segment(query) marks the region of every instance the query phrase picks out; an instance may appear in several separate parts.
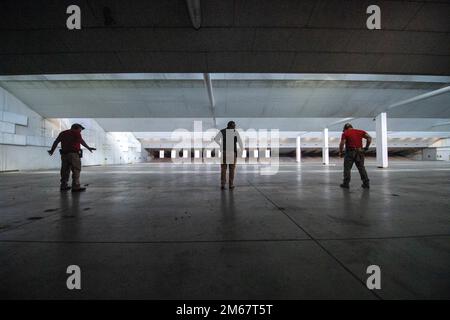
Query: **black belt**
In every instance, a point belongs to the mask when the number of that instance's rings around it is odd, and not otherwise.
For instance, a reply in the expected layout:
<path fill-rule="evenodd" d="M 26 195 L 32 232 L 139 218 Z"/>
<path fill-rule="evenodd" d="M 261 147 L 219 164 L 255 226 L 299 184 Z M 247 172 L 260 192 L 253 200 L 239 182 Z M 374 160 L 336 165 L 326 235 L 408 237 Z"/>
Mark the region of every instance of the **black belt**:
<path fill-rule="evenodd" d="M 73 153 L 78 154 L 81 158 L 83 154 L 82 150 L 76 151 L 63 151 L 61 148 L 59 151 L 61 155 L 64 155 Z"/>

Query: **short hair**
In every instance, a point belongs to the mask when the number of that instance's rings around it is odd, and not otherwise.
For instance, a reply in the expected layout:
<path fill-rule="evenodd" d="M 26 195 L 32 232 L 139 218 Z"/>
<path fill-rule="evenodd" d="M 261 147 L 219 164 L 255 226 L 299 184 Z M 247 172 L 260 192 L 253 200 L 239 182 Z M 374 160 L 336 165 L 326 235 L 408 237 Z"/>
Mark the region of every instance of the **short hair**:
<path fill-rule="evenodd" d="M 350 128 L 354 128 L 353 127 L 350 123 L 346 123 L 344 126 L 344 130 L 343 128 L 344 131 Z"/>
<path fill-rule="evenodd" d="M 235 122 L 233 121 L 229 121 L 227 125 L 227 128 L 231 128 L 231 127 L 235 126 Z"/>

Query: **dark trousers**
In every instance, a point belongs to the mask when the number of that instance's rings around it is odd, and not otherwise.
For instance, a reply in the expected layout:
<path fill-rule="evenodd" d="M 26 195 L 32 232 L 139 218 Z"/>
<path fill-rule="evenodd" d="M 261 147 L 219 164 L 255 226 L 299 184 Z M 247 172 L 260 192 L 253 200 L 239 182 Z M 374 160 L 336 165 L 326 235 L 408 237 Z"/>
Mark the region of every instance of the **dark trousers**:
<path fill-rule="evenodd" d="M 234 184 L 234 179 L 236 168 L 236 161 L 237 159 L 235 154 L 233 161 L 229 161 L 232 163 L 227 163 L 225 155 L 221 164 L 221 185 L 225 187 L 226 182 L 226 178 L 227 166 L 229 170 L 229 186 L 233 186 Z"/>
<path fill-rule="evenodd" d="M 78 153 L 70 153 L 66 154 L 61 154 L 61 186 L 67 186 L 69 180 L 70 174 L 72 171 L 72 188 L 79 188 L 80 186 L 81 159 Z"/>
<path fill-rule="evenodd" d="M 234 178 L 236 166 L 236 164 L 221 164 L 221 185 L 224 186 L 225 186 L 226 182 L 226 175 L 227 167 L 229 167 L 229 185 L 232 186 L 234 185 Z"/>
<path fill-rule="evenodd" d="M 361 179 L 365 184 L 369 184 L 369 180 L 364 164 L 364 151 L 361 149 L 349 149 L 351 150 L 346 150 L 344 160 L 344 179 L 343 183 L 349 185 L 351 178 L 351 170 L 354 163 L 355 163 L 360 175 Z"/>

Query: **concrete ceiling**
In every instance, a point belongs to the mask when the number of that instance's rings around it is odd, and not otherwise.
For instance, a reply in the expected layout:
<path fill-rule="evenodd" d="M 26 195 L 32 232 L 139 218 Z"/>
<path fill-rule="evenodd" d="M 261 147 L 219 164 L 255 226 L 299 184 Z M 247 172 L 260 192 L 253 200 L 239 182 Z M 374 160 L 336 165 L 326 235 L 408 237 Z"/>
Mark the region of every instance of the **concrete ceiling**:
<path fill-rule="evenodd" d="M 334 119 L 350 117 L 359 118 L 372 118 L 394 103 L 448 86 L 448 83 L 426 82 L 369 81 L 299 80 L 213 80 L 213 89 L 215 105 L 212 109 L 203 80 L 110 80 L 90 81 L 80 80 L 74 81 L 62 80 L 58 81 L 40 80 L 12 81 L 0 81 L 0 85 L 13 94 L 41 115 L 50 118 L 220 118 L 330 118 Z M 450 118 L 450 92 L 424 100 L 398 107 L 389 111 L 389 118 Z"/>
<path fill-rule="evenodd" d="M 382 30 L 366 30 L 367 8 L 373 1 L 361 0 L 201 0 L 201 26 L 197 31 L 191 24 L 185 0 L 95 0 L 35 0 L 31 1 L 1 0 L 0 5 L 0 74 L 122 73 L 127 72 L 269 72 L 292 73 L 360 73 L 397 74 L 450 75 L 450 3 L 446 1 L 426 1 L 380 0 L 375 3 L 381 7 Z M 73 31 L 66 30 L 66 7 L 72 4 L 78 4 L 82 11 L 82 29 Z M 105 20 L 104 8 L 109 7 L 113 24 Z"/>
<path fill-rule="evenodd" d="M 237 123 L 238 127 L 244 130 L 253 129 L 257 130 L 264 129 L 270 130 L 277 129 L 283 132 L 318 132 L 328 126 L 331 131 L 341 131 L 343 123 L 330 126 L 328 125 L 343 118 L 234 118 L 229 118 L 217 118 L 217 128 L 224 128 L 231 119 Z M 149 118 L 99 118 L 95 119 L 105 130 L 115 132 L 129 131 L 136 132 L 172 132 L 175 130 L 182 129 L 193 131 L 194 127 L 194 121 L 201 121 L 203 130 L 214 128 L 213 120 L 206 118 L 165 118 L 161 119 Z M 433 126 L 439 123 L 449 122 L 449 119 L 430 118 L 426 119 L 418 118 L 398 119 L 388 118 L 388 130 L 394 132 L 424 132 L 437 133 L 450 132 L 450 124 L 443 126 Z M 357 127 L 363 128 L 370 131 L 375 131 L 375 121 L 371 118 L 360 118 L 349 121 Z"/>
<path fill-rule="evenodd" d="M 167 136 L 175 129 L 193 130 L 194 121 L 202 121 L 203 130 L 225 127 L 227 122 L 233 118 L 241 129 L 278 129 L 284 132 L 305 132 L 320 131 L 327 126 L 332 131 L 340 131 L 343 119 L 350 118 L 355 125 L 370 131 L 375 130 L 374 116 L 396 103 L 450 86 L 450 77 L 370 75 L 268 74 L 211 74 L 214 107 L 209 99 L 202 74 L 98 74 L 94 75 L 70 75 L 6 76 L 0 77 L 0 85 L 45 118 L 94 118 L 106 131 L 127 132 L 166 132 Z M 388 129 L 393 132 L 408 132 L 409 137 L 415 132 L 427 132 L 444 133 L 450 131 L 450 91 L 388 110 Z"/>

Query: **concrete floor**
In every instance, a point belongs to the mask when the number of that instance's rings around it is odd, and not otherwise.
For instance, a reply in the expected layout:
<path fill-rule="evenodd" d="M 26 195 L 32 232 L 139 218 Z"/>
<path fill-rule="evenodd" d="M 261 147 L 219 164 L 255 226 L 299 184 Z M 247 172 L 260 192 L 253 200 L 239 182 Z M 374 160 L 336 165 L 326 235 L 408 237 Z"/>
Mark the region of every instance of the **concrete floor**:
<path fill-rule="evenodd" d="M 261 176 L 253 166 L 239 166 L 236 191 L 221 191 L 218 187 L 219 172 L 217 166 L 154 164 L 83 168 L 82 181 L 90 187 L 85 194 L 58 193 L 58 171 L 0 173 L 0 298 L 53 298 L 242 299 L 351 299 L 450 298 L 450 163 L 436 162 L 392 162 L 389 169 L 376 169 L 374 162 L 367 165 L 373 188 L 369 191 L 362 190 L 356 171 L 350 191 L 340 189 L 341 163 L 335 163 L 325 168 L 320 163 L 284 164 L 276 176 Z M 82 274 L 82 291 L 66 290 L 66 267 L 72 264 L 80 265 Z M 372 264 L 381 266 L 381 290 L 371 291 L 366 288 L 366 267 Z"/>

